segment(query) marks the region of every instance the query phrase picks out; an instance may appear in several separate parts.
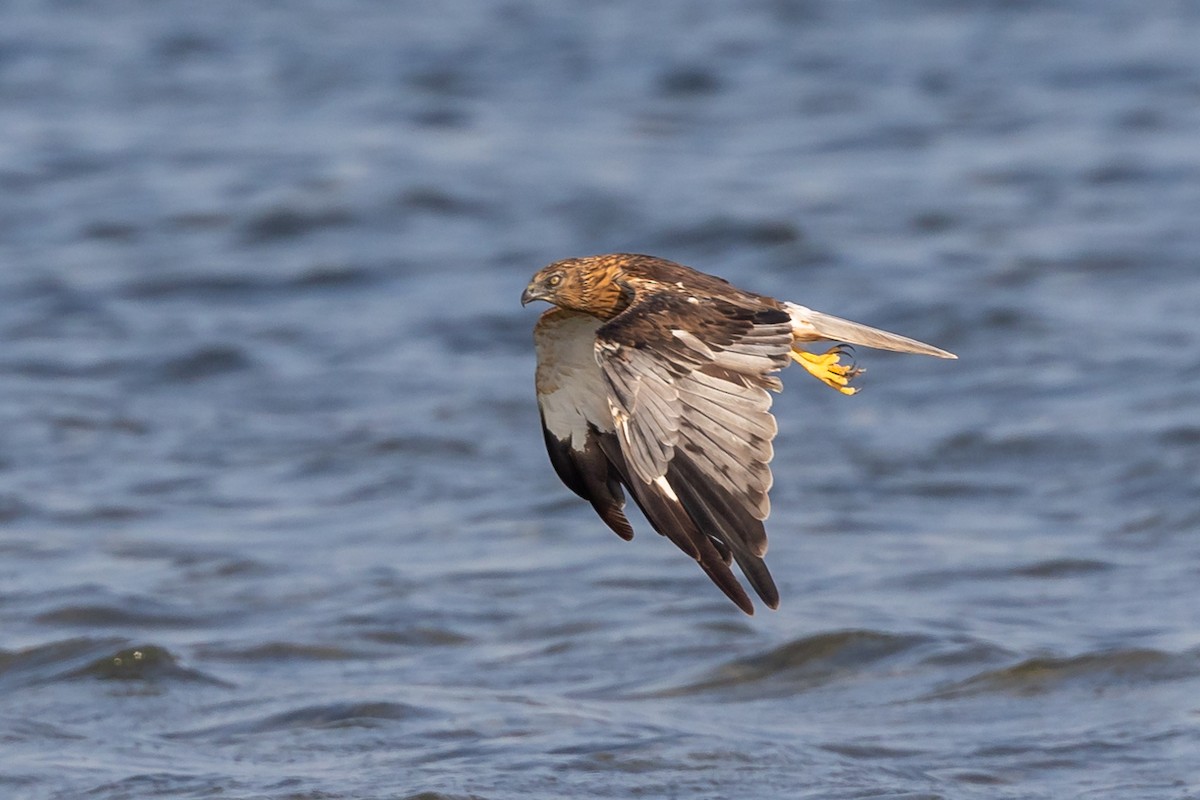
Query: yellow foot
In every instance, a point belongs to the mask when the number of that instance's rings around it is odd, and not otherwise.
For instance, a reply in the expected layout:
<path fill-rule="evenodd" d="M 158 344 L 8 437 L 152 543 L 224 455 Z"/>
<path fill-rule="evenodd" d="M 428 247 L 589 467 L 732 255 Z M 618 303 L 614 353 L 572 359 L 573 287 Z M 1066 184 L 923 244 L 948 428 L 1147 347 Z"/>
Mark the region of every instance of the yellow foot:
<path fill-rule="evenodd" d="M 852 349 L 847 345 L 837 345 L 824 353 L 816 354 L 794 348 L 790 353 L 794 361 L 823 383 L 846 395 L 853 395 L 859 390 L 848 385 L 863 370 L 855 365 L 852 359 Z M 847 358 L 848 363 L 842 363 L 843 356 Z"/>

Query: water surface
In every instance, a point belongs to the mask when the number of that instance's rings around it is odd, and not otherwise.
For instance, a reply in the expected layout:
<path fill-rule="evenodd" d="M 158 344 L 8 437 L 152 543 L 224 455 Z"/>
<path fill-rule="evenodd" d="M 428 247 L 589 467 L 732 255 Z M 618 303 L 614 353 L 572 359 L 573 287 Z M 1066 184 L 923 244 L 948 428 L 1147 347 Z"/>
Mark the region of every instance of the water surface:
<path fill-rule="evenodd" d="M 1200 797 L 1200 155 L 1200 16 L 1173 2 L 940 2 L 582 3 L 105 3 L 82 1 L 8 7 L 0 36 L 0 794 L 14 798 L 523 798 L 530 797 L 983 798 Z M 779 399 L 770 559 L 783 607 L 746 619 L 666 541 L 648 531 L 623 544 L 556 481 L 543 451 L 532 394 L 531 311 L 517 301 L 530 273 L 558 257 L 616 250 L 651 252 L 715 272 L 753 289 L 905 333 L 959 352 L 958 363 L 863 352 L 865 392 L 849 400 L 794 372 Z"/>

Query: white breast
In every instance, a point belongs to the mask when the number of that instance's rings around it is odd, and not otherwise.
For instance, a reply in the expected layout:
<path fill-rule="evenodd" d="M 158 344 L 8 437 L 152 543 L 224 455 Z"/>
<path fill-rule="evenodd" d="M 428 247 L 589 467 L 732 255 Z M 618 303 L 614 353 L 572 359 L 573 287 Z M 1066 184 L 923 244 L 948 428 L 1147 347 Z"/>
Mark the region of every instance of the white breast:
<path fill-rule="evenodd" d="M 607 398 L 607 389 L 595 357 L 595 334 L 602 321 L 588 315 L 556 310 L 543 315 L 535 329 L 535 344 L 538 360 L 536 379 L 538 398 L 546 427 L 559 440 L 569 440 L 574 449 L 584 448 L 589 423 L 605 433 L 615 429 Z"/>

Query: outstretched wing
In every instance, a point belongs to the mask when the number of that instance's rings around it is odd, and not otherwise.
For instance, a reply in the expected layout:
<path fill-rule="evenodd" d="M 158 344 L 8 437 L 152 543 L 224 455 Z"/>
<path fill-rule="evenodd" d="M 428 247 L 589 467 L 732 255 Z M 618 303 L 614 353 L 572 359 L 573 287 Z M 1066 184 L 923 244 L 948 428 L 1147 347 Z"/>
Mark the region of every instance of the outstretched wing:
<path fill-rule="evenodd" d="M 768 549 L 763 521 L 769 513 L 771 442 L 777 430 L 768 390 L 782 388 L 774 373 L 788 364 L 793 327 L 787 311 L 767 304 L 706 297 L 702 301 L 678 291 L 648 291 L 617 317 L 599 327 L 596 333 L 596 357 L 609 393 L 610 407 L 631 490 L 652 492 L 683 512 L 697 530 L 716 539 L 718 550 L 733 556 L 760 597 L 771 607 L 778 606 L 778 593 L 761 557 Z M 670 520 L 657 521 L 648 513 L 657 528 L 670 527 Z"/>

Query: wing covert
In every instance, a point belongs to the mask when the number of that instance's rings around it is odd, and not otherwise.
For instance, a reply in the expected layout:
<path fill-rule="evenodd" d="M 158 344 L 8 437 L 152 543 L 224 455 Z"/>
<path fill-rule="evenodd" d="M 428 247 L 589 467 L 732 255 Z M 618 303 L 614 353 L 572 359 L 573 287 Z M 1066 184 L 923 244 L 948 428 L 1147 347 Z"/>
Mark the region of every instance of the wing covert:
<path fill-rule="evenodd" d="M 609 401 L 621 449 L 633 480 L 662 487 L 681 504 L 699 528 L 724 543 L 767 603 L 777 602 L 777 594 L 760 558 L 767 548 L 762 522 L 769 513 L 771 443 L 777 429 L 771 410 L 771 391 L 781 388 L 775 373 L 788 363 L 792 337 L 790 318 L 784 309 L 705 298 L 704 303 L 692 302 L 686 294 L 661 293 L 637 302 L 597 330 L 596 357 L 609 391 Z"/>

